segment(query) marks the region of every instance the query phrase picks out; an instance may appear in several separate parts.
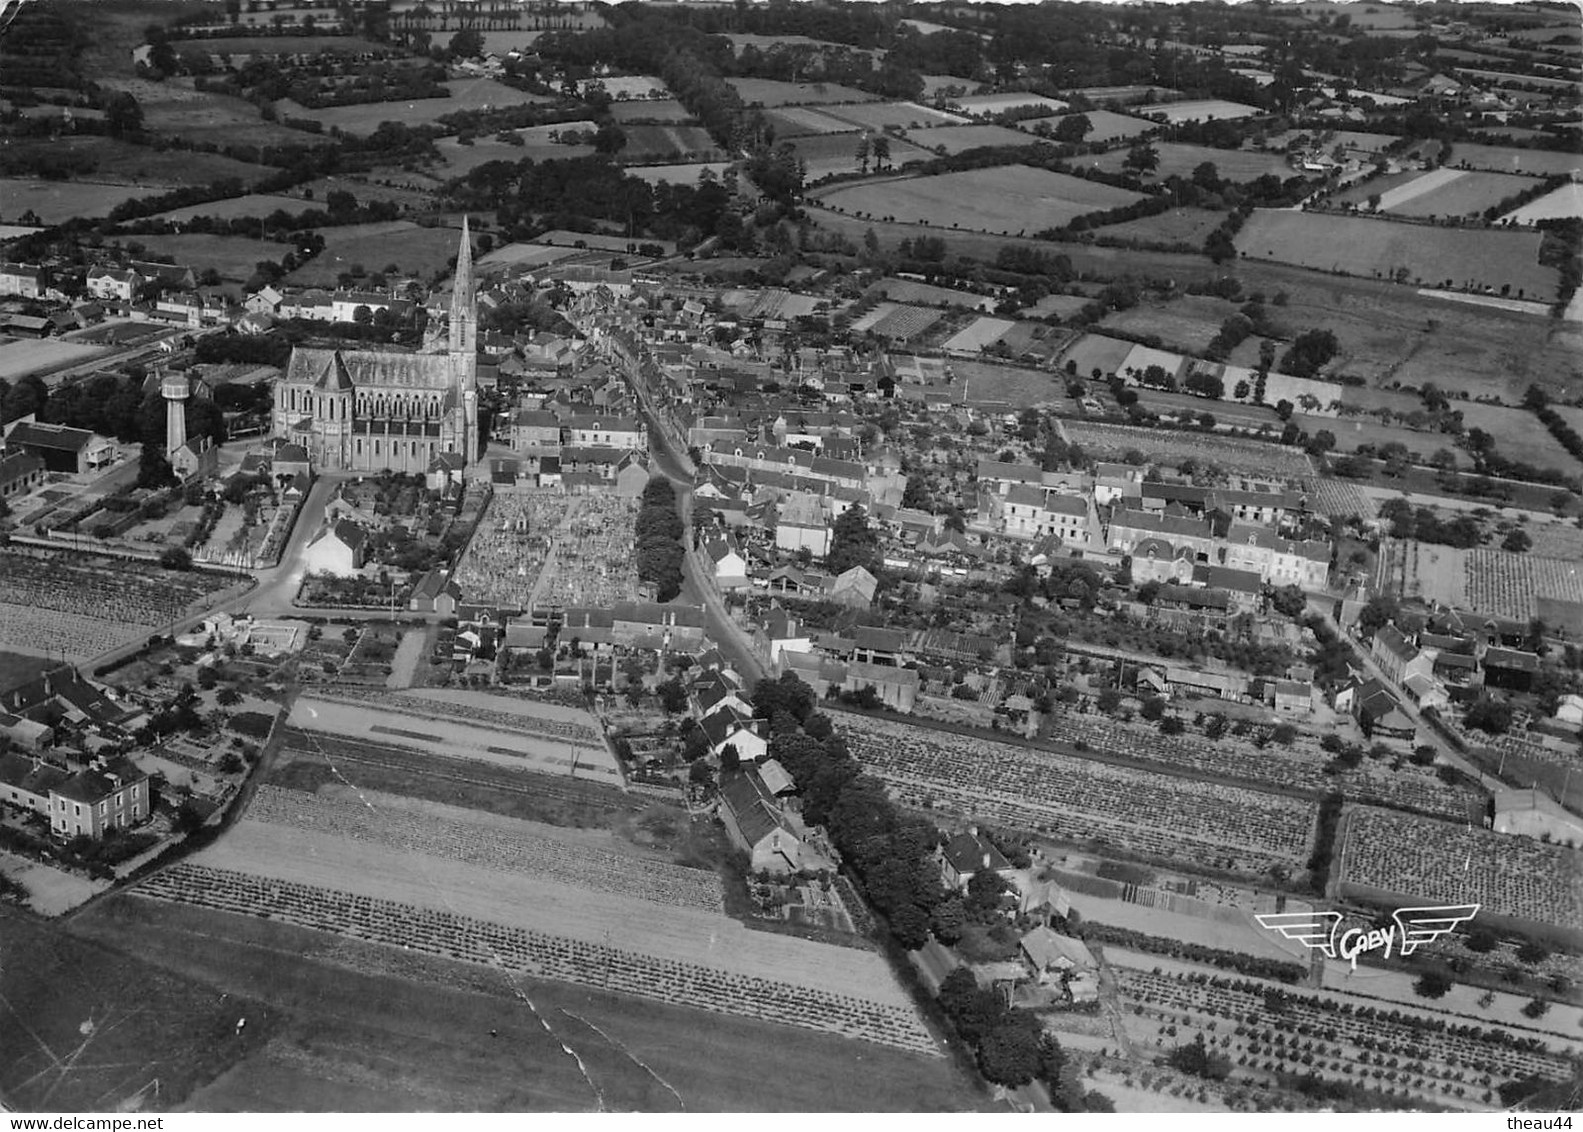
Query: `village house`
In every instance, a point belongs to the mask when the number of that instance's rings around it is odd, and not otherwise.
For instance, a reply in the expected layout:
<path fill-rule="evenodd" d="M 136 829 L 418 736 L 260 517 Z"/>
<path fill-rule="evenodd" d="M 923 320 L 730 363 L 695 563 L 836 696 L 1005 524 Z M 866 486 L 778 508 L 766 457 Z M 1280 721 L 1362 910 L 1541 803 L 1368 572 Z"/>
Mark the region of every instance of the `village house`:
<path fill-rule="evenodd" d="M 363 528 L 347 520 L 340 520 L 328 524 L 311 540 L 303 552 L 302 562 L 308 574 L 327 574 L 339 577 L 354 576 L 364 566 L 368 535 Z"/>
<path fill-rule="evenodd" d="M 799 814 L 783 805 L 759 768 L 748 769 L 725 775 L 720 785 L 720 816 L 733 845 L 750 855 L 750 871 L 784 875 L 833 869 L 833 855 L 820 837 L 815 836 L 803 822 Z"/>
<path fill-rule="evenodd" d="M 971 826 L 967 831 L 951 836 L 939 850 L 942 881 L 949 890 L 965 891 L 973 876 L 982 871 L 991 871 L 1009 881 L 1014 869 L 999 850 L 985 837 L 980 834 L 977 826 Z"/>

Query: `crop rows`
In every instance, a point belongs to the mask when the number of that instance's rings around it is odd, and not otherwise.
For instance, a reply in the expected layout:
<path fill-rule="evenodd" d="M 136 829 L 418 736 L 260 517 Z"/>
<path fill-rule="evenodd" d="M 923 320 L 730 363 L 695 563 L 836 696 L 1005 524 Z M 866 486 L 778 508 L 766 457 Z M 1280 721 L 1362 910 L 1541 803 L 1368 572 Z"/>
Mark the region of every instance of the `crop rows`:
<path fill-rule="evenodd" d="M 1122 993 L 1156 1021 L 1187 1026 L 1202 1033 L 1210 1047 L 1232 1058 L 1235 1073 L 1239 1056 L 1250 1070 L 1261 1065 L 1272 1071 L 1319 1076 L 1375 1090 L 1407 1092 L 1424 1101 L 1462 1108 L 1480 1108 L 1480 1098 L 1496 1084 L 1533 1075 L 1560 1080 L 1568 1071 L 1564 1057 L 1497 1039 L 1493 1040 L 1343 1011 L 1339 1002 L 1282 990 L 1276 1009 L 1258 986 L 1216 977 L 1197 979 L 1118 966 L 1114 970 Z M 1167 1040 L 1168 1045 L 1190 1041 L 1190 1034 L 1179 1032 Z"/>
<path fill-rule="evenodd" d="M 1523 837 L 1367 807 L 1348 807 L 1340 879 L 1342 883 L 1365 886 L 1425 902 L 1453 904 L 1477 903 L 1491 913 L 1583 930 L 1583 891 L 1577 880 L 1583 873 L 1583 852 Z"/>
<path fill-rule="evenodd" d="M 538 799 L 557 799 L 585 805 L 614 806 L 635 811 L 642 805 L 605 787 L 577 785 L 565 778 L 531 770 L 501 767 L 496 764 L 418 752 L 324 734 L 287 729 L 285 749 L 311 761 L 332 761 L 337 767 L 359 765 L 461 786 L 483 787 L 492 791 L 525 795 Z"/>
<path fill-rule="evenodd" d="M 297 791 L 262 785 L 248 810 L 248 819 L 317 832 L 455 860 L 505 872 L 521 872 L 579 888 L 670 905 L 713 912 L 724 911 L 719 882 L 715 874 L 659 861 L 638 859 L 515 830 L 511 832 L 486 824 L 447 819 L 396 808 L 372 809 L 359 802 L 341 802 Z"/>
<path fill-rule="evenodd" d="M 1355 483 L 1330 477 L 1314 477 L 1303 480 L 1303 488 L 1314 511 L 1322 515 L 1344 518 L 1354 515 L 1366 520 L 1377 518 L 1378 510 L 1374 500 Z"/>
<path fill-rule="evenodd" d="M 603 737 L 592 726 L 579 722 L 484 708 L 451 701 L 438 701 L 416 696 L 404 696 L 377 689 L 362 691 L 351 689 L 339 689 L 330 693 L 315 693 L 317 698 L 354 704 L 362 706 L 372 703 L 402 713 L 449 718 L 517 732 L 527 732 L 604 749 Z"/>
<path fill-rule="evenodd" d="M 1563 559 L 1542 558 L 1485 548 L 1474 548 L 1464 556 L 1464 587 L 1469 607 L 1482 612 L 1525 621 L 1534 615 L 1536 597 L 1545 597 L 1583 603 L 1583 577 L 1579 576 L 1575 562 Z"/>
<path fill-rule="evenodd" d="M 1204 435 L 1090 421 L 1064 420 L 1062 427 L 1070 442 L 1090 451 L 1123 452 L 1134 449 L 1168 461 L 1190 457 L 1228 469 L 1267 475 L 1272 473 L 1291 479 L 1311 478 L 1314 474 L 1313 462 L 1302 451 L 1273 444 L 1216 435 Z"/>
<path fill-rule="evenodd" d="M 145 897 L 265 918 L 356 939 L 541 978 L 563 981 L 712 1011 L 837 1034 L 918 1053 L 939 1054 L 932 1037 L 912 1009 L 628 951 L 403 903 L 184 862 L 159 872 L 134 890 Z"/>
<path fill-rule="evenodd" d="M 146 567 L 124 562 L 98 564 L 62 554 L 33 554 L 0 551 L 0 601 L 24 608 L 32 607 L 149 628 L 165 625 L 200 599 L 224 589 L 233 582 L 229 579 L 198 573 L 175 575 L 167 572 L 145 573 Z"/>
<path fill-rule="evenodd" d="M 1261 872 L 1277 864 L 1299 868 L 1306 858 L 1314 823 L 1314 808 L 1300 800 L 1224 785 L 1191 781 L 978 738 L 855 715 L 843 717 L 842 726 L 854 756 L 893 787 L 903 803 L 915 807 L 939 806 L 962 814 L 1068 839 L 1103 840 L 1142 854 L 1193 860 L 1229 870 Z"/>
<path fill-rule="evenodd" d="M 1340 786 L 1358 799 L 1425 810 L 1460 819 L 1467 813 L 1467 794 L 1418 769 L 1405 767 L 1396 772 L 1369 762 L 1335 777 L 1322 770 L 1329 757 L 1316 747 L 1302 744 L 1287 748 L 1272 744 L 1261 749 L 1230 736 L 1215 742 L 1191 736 L 1165 736 L 1152 726 L 1120 723 L 1106 717 L 1061 710 L 1057 716 L 1057 737 L 1066 742 L 1081 742 L 1093 750 L 1120 757 L 1145 760 L 1201 773 L 1325 794 Z"/>

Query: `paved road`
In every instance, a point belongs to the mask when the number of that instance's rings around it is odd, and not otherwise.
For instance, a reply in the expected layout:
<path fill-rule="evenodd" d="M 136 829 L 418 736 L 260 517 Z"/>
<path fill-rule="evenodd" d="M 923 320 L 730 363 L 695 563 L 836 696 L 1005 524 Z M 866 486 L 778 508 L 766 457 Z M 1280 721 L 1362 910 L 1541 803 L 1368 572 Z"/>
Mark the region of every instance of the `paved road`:
<path fill-rule="evenodd" d="M 746 634 L 731 616 L 718 592 L 709 580 L 711 574 L 702 554 L 693 548 L 691 514 L 694 469 L 668 425 L 654 408 L 645 382 L 632 374 L 617 353 L 607 351 L 607 361 L 620 368 L 637 398 L 648 427 L 651 457 L 655 466 L 676 488 L 678 504 L 684 521 L 683 544 L 685 548 L 683 596 L 688 602 L 705 606 L 707 628 L 710 636 L 750 688 L 766 674 L 765 666 Z"/>

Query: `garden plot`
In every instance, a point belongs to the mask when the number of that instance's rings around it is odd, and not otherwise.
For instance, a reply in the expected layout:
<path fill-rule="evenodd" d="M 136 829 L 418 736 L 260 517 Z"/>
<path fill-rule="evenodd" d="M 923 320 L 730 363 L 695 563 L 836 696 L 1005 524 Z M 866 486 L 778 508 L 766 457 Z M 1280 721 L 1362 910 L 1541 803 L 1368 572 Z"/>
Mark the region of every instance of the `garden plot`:
<path fill-rule="evenodd" d="M 1477 612 L 1523 620 L 1537 616 L 1539 599 L 1549 599 L 1574 603 L 1583 602 L 1583 564 L 1575 559 L 1544 558 L 1481 547 L 1464 552 L 1463 565 L 1465 573 L 1463 585 L 1467 606 Z"/>
<path fill-rule="evenodd" d="M 591 779 L 604 782 L 620 781 L 614 757 L 602 741 L 596 745 L 586 740 L 532 733 L 439 716 L 419 704 L 402 711 L 388 699 L 359 703 L 330 697 L 304 696 L 296 701 L 288 721 L 294 728 L 363 740 L 372 743 L 433 752 L 507 768 Z"/>
<path fill-rule="evenodd" d="M 1576 882 L 1583 873 L 1583 852 L 1520 836 L 1503 834 L 1477 827 L 1362 806 L 1349 806 L 1343 817 L 1345 831 L 1335 873 L 1342 892 L 1410 903 L 1479 904 L 1488 914 L 1583 931 L 1583 891 Z"/>
<path fill-rule="evenodd" d="M 461 589 L 482 604 L 520 610 L 570 606 L 605 607 L 638 597 L 638 581 L 633 553 L 637 502 L 607 495 L 567 495 L 559 491 L 497 491 L 456 568 L 455 579 Z"/>
<path fill-rule="evenodd" d="M 1105 142 L 1132 138 L 1159 128 L 1157 123 L 1107 110 L 1091 110 L 1083 113 L 1092 127 L 1083 139 L 1088 142 Z M 1037 132 L 1042 124 L 1053 134 L 1062 122 L 1076 115 L 1057 115 L 1050 117 L 1023 119 L 1016 123 L 1016 128 L 1031 132 Z"/>
<path fill-rule="evenodd" d="M 886 218 L 905 223 L 922 223 L 938 229 L 960 228 L 1007 233 L 1023 233 L 1064 226 L 1077 216 L 1130 204 L 1141 198 L 1140 194 L 1062 174 L 1020 165 L 864 184 L 836 189 L 825 194 L 823 204 L 855 215 Z"/>
<path fill-rule="evenodd" d="M 1315 820 L 1311 803 L 1250 790 L 1171 777 L 1030 748 L 864 716 L 843 715 L 841 728 L 856 758 L 885 782 L 903 804 L 981 819 L 1065 841 L 1098 842 L 1142 854 L 1236 872 L 1261 873 L 1275 866 L 1299 870 L 1306 860 Z"/>
<path fill-rule="evenodd" d="M 1443 167 L 1423 174 L 1380 194 L 1378 211 L 1418 218 L 1479 216 L 1487 209 L 1534 185 L 1533 179 L 1512 174 L 1470 171 Z"/>
<path fill-rule="evenodd" d="M 1278 445 L 1215 435 L 1202 435 L 1098 422 L 1068 420 L 1062 424 L 1069 441 L 1089 451 L 1120 453 L 1135 449 L 1167 462 L 1176 462 L 1189 457 L 1230 470 L 1259 474 L 1274 474 L 1289 480 L 1314 476 L 1313 462 L 1302 452 Z"/>
<path fill-rule="evenodd" d="M 1518 298 L 1552 299 L 1556 292 L 1556 271 L 1538 264 L 1540 237 L 1536 232 L 1444 228 L 1394 224 L 1385 220 L 1299 211 L 1257 209 L 1235 239 L 1239 250 L 1246 258 L 1269 260 L 1325 271 L 1424 286 L 1497 291 Z"/>
<path fill-rule="evenodd" d="M 486 727 L 531 733 L 577 746 L 603 747 L 602 733 L 594 717 L 584 710 L 538 700 L 462 689 L 429 690 L 418 689 L 396 693 L 336 689 L 333 693 L 321 693 L 321 698 L 339 702 L 390 706 L 395 710 L 479 723 Z"/>
<path fill-rule="evenodd" d="M 0 551 L 0 638 L 8 647 L 31 652 L 54 651 L 76 661 L 87 660 L 121 646 L 210 605 L 217 594 L 237 584 L 236 578 L 200 573 L 174 574 L 150 565 L 57 552 Z"/>
<path fill-rule="evenodd" d="M 142 895 L 234 911 L 499 968 L 837 1033 L 921 1052 L 935 1052 L 935 1043 L 879 954 L 755 932 L 720 914 L 544 879 L 535 873 L 503 872 L 441 855 L 248 819 L 190 862 L 165 871 L 137 890 Z"/>
<path fill-rule="evenodd" d="M 1500 217 L 1501 221 L 1522 225 L 1532 225 L 1542 220 L 1568 218 L 1583 218 L 1583 184 L 1570 182 Z"/>
<path fill-rule="evenodd" d="M 1123 722 L 1098 713 L 1060 708 L 1050 718 L 1049 735 L 1064 743 L 1083 743 L 1090 750 L 1122 759 L 1152 762 L 1174 772 L 1242 781 L 1256 787 L 1299 789 L 1318 797 L 1339 787 L 1345 789 L 1349 797 L 1429 811 L 1454 819 L 1464 818 L 1479 801 L 1472 792 L 1442 783 L 1430 769 L 1404 765 L 1399 772 L 1370 759 L 1354 769 L 1331 775 L 1325 769 L 1331 758 L 1312 737 L 1302 736 L 1290 746 L 1267 743 L 1261 748 L 1248 736 L 1224 735 L 1216 740 L 1189 733 L 1173 737 L 1140 720 Z"/>

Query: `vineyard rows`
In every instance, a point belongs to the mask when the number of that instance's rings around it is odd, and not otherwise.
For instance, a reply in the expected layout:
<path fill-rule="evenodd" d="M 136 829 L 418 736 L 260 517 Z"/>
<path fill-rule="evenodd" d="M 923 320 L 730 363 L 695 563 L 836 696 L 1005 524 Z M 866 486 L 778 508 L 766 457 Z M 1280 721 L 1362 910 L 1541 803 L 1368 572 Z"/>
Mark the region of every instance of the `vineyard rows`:
<path fill-rule="evenodd" d="M 1579 576 L 1574 560 L 1535 557 L 1487 548 L 1475 548 L 1467 552 L 1464 561 L 1464 588 L 1469 607 L 1480 612 L 1525 621 L 1536 614 L 1536 597 L 1547 597 L 1573 602 L 1583 602 L 1583 577 Z"/>
<path fill-rule="evenodd" d="M 1305 801 L 1229 786 L 1176 778 L 993 741 L 855 715 L 843 717 L 842 728 L 854 756 L 894 788 L 904 804 L 920 808 L 932 806 L 1022 829 L 1081 841 L 1102 840 L 1139 853 L 1195 861 L 1227 870 L 1261 872 L 1273 866 L 1302 867 L 1314 829 L 1315 807 Z"/>
<path fill-rule="evenodd" d="M 1307 1074 L 1384 1092 L 1406 1092 L 1412 1100 L 1471 1110 L 1491 1104 L 1483 1099 L 1494 1087 L 1509 1080 L 1533 1075 L 1562 1080 L 1569 1071 L 1565 1057 L 1497 1041 L 1345 1012 L 1336 1002 L 1283 990 L 1276 1009 L 1261 988 L 1218 977 L 1196 979 L 1117 966 L 1115 971 L 1122 993 L 1156 1023 L 1188 1026 L 1203 1034 L 1207 1045 L 1232 1059 L 1234 1076 L 1238 1068 Z M 1177 1032 L 1165 1044 L 1182 1044 L 1191 1040 L 1191 1033 Z"/>
<path fill-rule="evenodd" d="M 1479 904 L 1492 914 L 1563 926 L 1574 930 L 1583 929 L 1583 891 L 1577 880 L 1583 873 L 1583 852 L 1519 836 L 1367 807 L 1348 807 L 1339 879 L 1342 883 L 1365 886 L 1427 902 Z"/>
<path fill-rule="evenodd" d="M 248 810 L 248 819 L 339 836 L 468 863 L 500 871 L 519 871 L 578 888 L 711 912 L 724 911 L 719 881 L 713 873 L 658 861 L 630 857 L 515 830 L 509 832 L 491 825 L 454 820 L 392 808 L 374 810 L 357 801 L 339 801 L 297 791 L 262 785 Z"/>
<path fill-rule="evenodd" d="M 337 689 L 332 692 L 315 692 L 315 698 L 361 706 L 374 704 L 402 714 L 448 718 L 516 732 L 526 732 L 601 749 L 605 747 L 602 736 L 592 726 L 578 722 L 477 707 L 469 704 L 436 701 L 422 697 L 398 695 L 380 690 Z"/>
<path fill-rule="evenodd" d="M 1150 725 L 1122 723 L 1102 716 L 1057 708 L 1056 736 L 1065 742 L 1082 742 L 1090 749 L 1115 756 L 1145 760 L 1201 773 L 1325 794 L 1342 787 L 1351 798 L 1390 805 L 1409 806 L 1460 820 L 1468 811 L 1469 793 L 1443 783 L 1427 770 L 1404 765 L 1398 772 L 1370 761 L 1334 777 L 1322 770 L 1330 757 L 1314 743 L 1300 742 L 1289 748 L 1272 744 L 1260 749 L 1229 735 L 1216 742 L 1190 735 L 1166 736 Z"/>
<path fill-rule="evenodd" d="M 1322 515 L 1343 518 L 1356 515 L 1365 520 L 1377 519 L 1378 510 L 1374 500 L 1355 483 L 1330 477 L 1313 477 L 1303 480 L 1303 489 L 1308 496 L 1312 509 Z"/>
<path fill-rule="evenodd" d="M 186 612 L 191 605 L 234 584 L 234 579 L 202 573 L 172 574 L 168 572 L 144 573 L 154 568 L 123 562 L 102 565 L 60 554 L 30 554 L 0 551 L 0 602 L 23 608 L 35 608 L 149 628 L 160 627 Z"/>
<path fill-rule="evenodd" d="M 759 1020 L 827 1032 L 923 1054 L 939 1055 L 934 1040 L 913 1009 L 714 969 L 397 902 L 183 862 L 160 872 L 133 890 L 148 898 L 265 918 L 356 939 L 480 965 Z"/>

